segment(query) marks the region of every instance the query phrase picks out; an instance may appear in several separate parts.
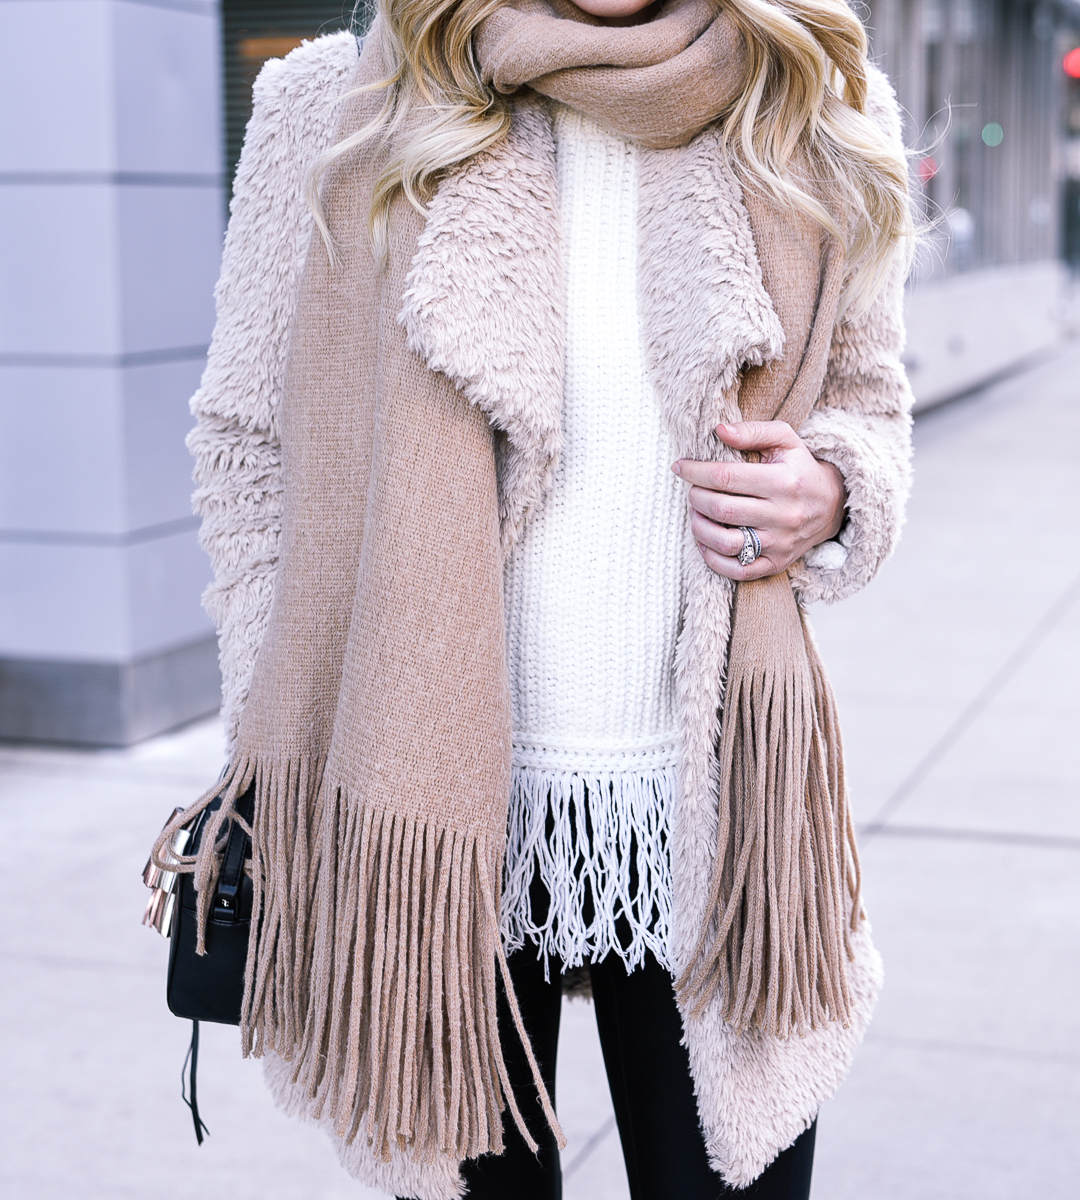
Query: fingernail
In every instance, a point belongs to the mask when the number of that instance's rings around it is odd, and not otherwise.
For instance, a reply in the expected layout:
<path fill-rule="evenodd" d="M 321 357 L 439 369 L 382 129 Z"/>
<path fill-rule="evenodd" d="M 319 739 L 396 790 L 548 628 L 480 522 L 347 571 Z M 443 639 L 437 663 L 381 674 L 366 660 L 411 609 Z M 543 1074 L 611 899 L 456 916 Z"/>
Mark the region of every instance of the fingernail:
<path fill-rule="evenodd" d="M 698 547 L 699 551 L 703 554 L 706 552 L 706 548 L 704 544 L 698 543 Z"/>
<path fill-rule="evenodd" d="M 677 475 L 681 475 L 681 461 L 676 461 L 672 466 L 672 471 Z"/>

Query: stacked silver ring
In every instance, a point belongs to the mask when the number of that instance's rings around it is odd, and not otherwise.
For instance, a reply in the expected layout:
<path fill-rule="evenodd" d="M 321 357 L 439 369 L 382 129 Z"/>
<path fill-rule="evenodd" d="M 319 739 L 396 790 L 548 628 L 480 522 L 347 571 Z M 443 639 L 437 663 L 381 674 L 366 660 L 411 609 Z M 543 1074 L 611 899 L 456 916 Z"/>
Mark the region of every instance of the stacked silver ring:
<path fill-rule="evenodd" d="M 739 527 L 744 537 L 744 544 L 738 555 L 738 562 L 744 567 L 752 564 L 760 556 L 762 548 L 758 535 L 752 527 Z"/>

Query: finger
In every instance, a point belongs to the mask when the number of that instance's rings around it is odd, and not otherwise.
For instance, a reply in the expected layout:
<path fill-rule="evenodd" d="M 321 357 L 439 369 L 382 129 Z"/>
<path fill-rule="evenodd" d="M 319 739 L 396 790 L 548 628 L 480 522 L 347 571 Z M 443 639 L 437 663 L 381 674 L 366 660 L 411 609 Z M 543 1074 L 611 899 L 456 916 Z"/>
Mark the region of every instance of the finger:
<path fill-rule="evenodd" d="M 673 464 L 672 469 L 679 477 L 690 484 L 716 491 L 765 498 L 776 495 L 783 484 L 782 474 L 783 468 L 771 464 L 761 463 L 700 461 L 683 459 Z"/>
<path fill-rule="evenodd" d="M 710 521 L 696 512 L 691 512 L 691 533 L 697 543 L 722 555 L 729 557 L 737 557 L 744 547 L 745 541 L 744 536 L 740 530 L 730 528 Z"/>
<path fill-rule="evenodd" d="M 717 425 L 716 430 L 718 438 L 730 447 L 744 451 L 752 450 L 761 451 L 772 449 L 794 449 L 803 445 L 802 440 L 787 422 L 779 421 L 745 421 L 734 423 Z"/>
<path fill-rule="evenodd" d="M 734 495 L 693 486 L 688 493 L 688 500 L 692 509 L 711 521 L 728 526 L 752 526 L 759 532 L 777 523 L 775 506 L 766 501 L 752 497 Z"/>

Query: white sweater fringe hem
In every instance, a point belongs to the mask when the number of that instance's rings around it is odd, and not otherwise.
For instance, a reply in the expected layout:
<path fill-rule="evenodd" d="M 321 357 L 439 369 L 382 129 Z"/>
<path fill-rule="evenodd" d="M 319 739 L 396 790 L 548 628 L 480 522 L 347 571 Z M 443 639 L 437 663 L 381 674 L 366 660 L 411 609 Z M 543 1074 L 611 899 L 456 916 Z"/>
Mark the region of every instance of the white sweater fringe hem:
<path fill-rule="evenodd" d="M 590 771 L 568 772 L 516 765 L 513 774 L 503 892 L 501 930 L 506 953 L 520 949 L 528 942 L 535 944 L 548 972 L 552 957 L 569 969 L 617 953 L 630 971 L 641 964 L 649 951 L 670 971 L 668 944 L 672 895 L 668 843 L 669 820 L 676 786 L 676 767 L 666 766 L 644 773 Z M 537 871 L 551 899 L 546 913 L 533 914 L 530 890 Z"/>

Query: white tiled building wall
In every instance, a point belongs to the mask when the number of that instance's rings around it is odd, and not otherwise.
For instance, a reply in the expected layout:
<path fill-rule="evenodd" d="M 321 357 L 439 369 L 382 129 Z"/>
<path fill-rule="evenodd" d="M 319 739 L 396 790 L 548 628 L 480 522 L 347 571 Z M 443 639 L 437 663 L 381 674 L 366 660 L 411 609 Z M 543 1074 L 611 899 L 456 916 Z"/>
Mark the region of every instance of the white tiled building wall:
<path fill-rule="evenodd" d="M 198 600 L 209 573 L 190 510 L 190 461 L 182 441 L 191 421 L 186 404 L 198 381 L 213 322 L 212 290 L 218 267 L 224 221 L 221 137 L 219 19 L 216 5 L 195 0 L 2 0 L 0 38 L 7 51 L 0 79 L 0 417 L 0 736 L 125 742 L 212 709 L 217 686 L 211 628 Z"/>

